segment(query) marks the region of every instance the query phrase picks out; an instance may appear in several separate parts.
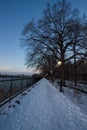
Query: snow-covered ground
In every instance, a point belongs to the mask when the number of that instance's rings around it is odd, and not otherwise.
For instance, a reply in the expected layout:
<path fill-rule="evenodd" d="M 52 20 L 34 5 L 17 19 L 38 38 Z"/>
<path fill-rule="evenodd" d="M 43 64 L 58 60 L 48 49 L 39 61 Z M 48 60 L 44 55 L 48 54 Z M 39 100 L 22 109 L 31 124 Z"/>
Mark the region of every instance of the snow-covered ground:
<path fill-rule="evenodd" d="M 30 88 L 14 99 L 12 100 L 10 104 L 8 103 L 1 108 L 0 109 L 0 130 L 87 130 L 87 115 L 83 114 L 80 109 L 80 108 L 73 104 L 71 100 L 70 100 L 56 89 L 48 80 L 44 79 L 41 80 Z"/>
<path fill-rule="evenodd" d="M 66 86 L 67 87 L 63 87 L 63 94 L 67 96 L 70 100 L 80 108 L 83 113 L 87 114 L 87 94 L 84 93 L 77 90 L 75 90 L 71 88 L 69 88 Z M 60 90 L 60 87 L 57 82 L 53 82 L 55 83 L 51 83 L 59 90 Z M 70 85 L 73 86 L 73 84 Z M 84 89 L 84 84 L 83 87 Z"/>

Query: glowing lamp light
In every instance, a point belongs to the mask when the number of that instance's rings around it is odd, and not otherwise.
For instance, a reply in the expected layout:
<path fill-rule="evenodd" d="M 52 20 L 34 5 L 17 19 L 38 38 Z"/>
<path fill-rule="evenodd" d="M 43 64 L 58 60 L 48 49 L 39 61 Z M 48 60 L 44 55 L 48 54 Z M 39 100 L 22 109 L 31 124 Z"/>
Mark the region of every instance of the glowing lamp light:
<path fill-rule="evenodd" d="M 59 67 L 62 63 L 61 61 L 58 61 L 58 62 Z"/>

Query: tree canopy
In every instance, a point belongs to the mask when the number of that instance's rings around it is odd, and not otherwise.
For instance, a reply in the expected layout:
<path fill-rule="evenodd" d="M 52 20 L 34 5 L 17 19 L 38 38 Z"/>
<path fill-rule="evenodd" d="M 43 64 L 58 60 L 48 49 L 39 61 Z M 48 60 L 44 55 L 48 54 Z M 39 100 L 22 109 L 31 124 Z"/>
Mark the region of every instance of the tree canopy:
<path fill-rule="evenodd" d="M 26 49 L 26 64 L 28 67 L 31 66 L 35 66 L 43 70 L 47 69 L 47 65 L 49 70 L 53 69 L 52 68 L 52 63 L 54 66 L 55 69 L 56 67 L 57 61 L 60 60 L 61 60 L 62 64 L 62 70 L 63 72 L 64 64 L 71 59 L 78 58 L 82 58 L 87 56 L 87 20 L 85 15 L 81 16 L 79 10 L 77 9 L 72 9 L 71 4 L 71 3 L 65 0 L 58 0 L 57 2 L 52 5 L 49 3 L 47 4 L 45 9 L 44 10 L 41 18 L 36 21 L 33 19 L 25 26 L 23 31 L 22 34 L 22 44 Z M 53 60 L 54 58 L 54 62 Z"/>

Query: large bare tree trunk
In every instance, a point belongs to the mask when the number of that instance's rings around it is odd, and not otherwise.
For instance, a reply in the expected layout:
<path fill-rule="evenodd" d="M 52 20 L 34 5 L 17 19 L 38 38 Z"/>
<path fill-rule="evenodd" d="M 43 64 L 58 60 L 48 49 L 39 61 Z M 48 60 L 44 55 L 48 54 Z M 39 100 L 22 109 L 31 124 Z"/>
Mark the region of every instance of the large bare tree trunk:
<path fill-rule="evenodd" d="M 75 46 L 76 48 L 75 43 L 73 48 L 74 54 L 74 86 L 78 85 L 77 84 L 77 73 L 76 60 L 76 51 Z"/>
<path fill-rule="evenodd" d="M 65 86 L 65 80 L 64 67 L 64 63 L 62 63 L 61 68 L 61 75 L 62 85 Z"/>

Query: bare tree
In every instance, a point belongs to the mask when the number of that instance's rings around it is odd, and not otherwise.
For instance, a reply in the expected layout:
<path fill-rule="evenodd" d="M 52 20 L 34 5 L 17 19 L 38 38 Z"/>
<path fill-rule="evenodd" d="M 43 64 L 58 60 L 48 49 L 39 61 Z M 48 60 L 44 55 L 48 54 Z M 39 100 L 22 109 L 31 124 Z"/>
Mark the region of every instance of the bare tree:
<path fill-rule="evenodd" d="M 61 61 L 61 74 L 62 86 L 64 83 L 64 68 L 65 62 L 71 59 L 75 58 L 75 56 L 79 56 L 84 51 L 79 51 L 79 49 L 80 45 L 84 44 L 84 42 L 86 38 L 87 31 L 85 30 L 87 29 L 86 24 L 86 19 L 83 20 L 83 17 L 80 17 L 80 13 L 79 13 L 78 9 L 73 9 L 71 8 L 71 4 L 65 0 L 60 0 L 51 6 L 50 4 L 47 4 L 46 8 L 43 12 L 43 14 L 41 18 L 36 22 L 35 23 L 34 19 L 26 25 L 22 33 L 22 40 L 24 47 L 26 47 L 27 54 L 27 58 L 26 63 L 28 67 L 33 65 L 36 66 L 40 65 L 42 62 L 44 68 L 44 58 L 47 54 L 51 55 L 55 58 L 56 62 L 59 60 Z M 73 50 L 74 49 L 76 50 Z"/>
<path fill-rule="evenodd" d="M 76 37 L 75 40 L 75 41 L 72 46 L 73 55 L 75 56 L 73 56 L 74 62 L 74 84 L 76 87 L 77 83 L 77 70 L 80 64 L 85 60 L 86 60 L 87 54 L 87 41 L 86 43 L 87 39 L 87 24 L 86 17 L 83 16 L 83 19 L 81 21 L 81 25 L 79 24 L 80 25 L 76 24 L 76 27 L 74 31 L 72 32 L 74 32 Z M 80 61 L 80 62 L 78 65 L 77 62 L 79 59 Z M 81 31 L 79 31 L 79 28 L 81 28 Z"/>

